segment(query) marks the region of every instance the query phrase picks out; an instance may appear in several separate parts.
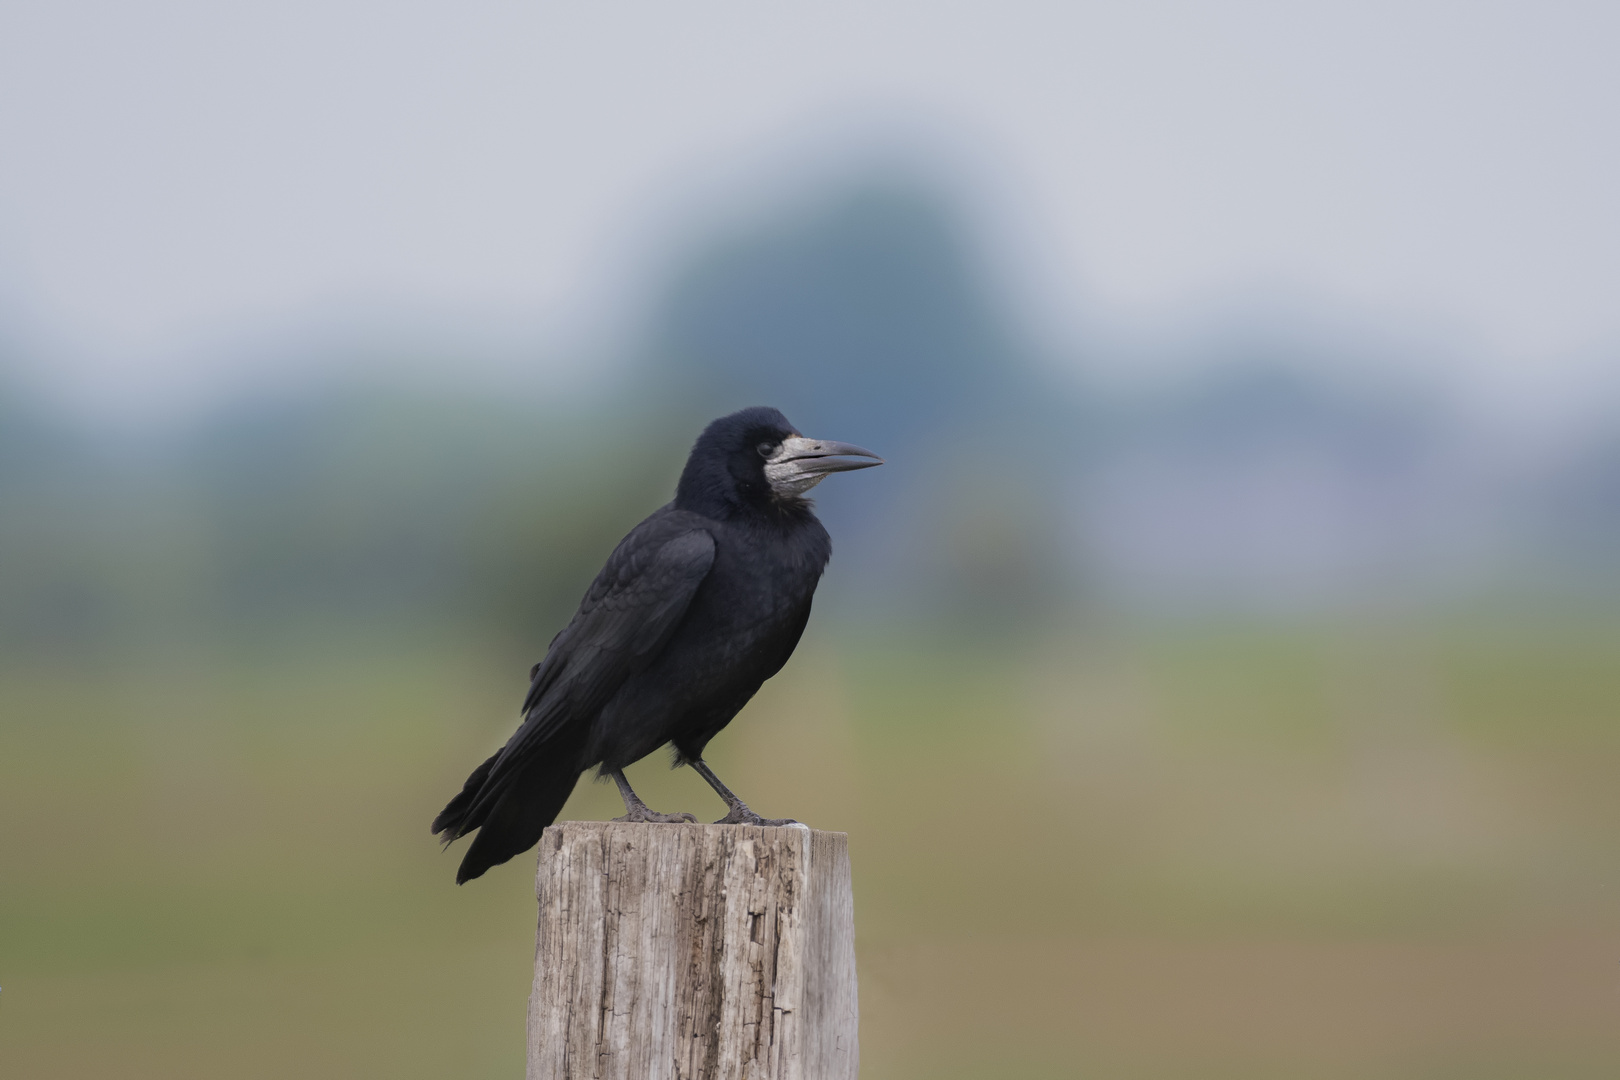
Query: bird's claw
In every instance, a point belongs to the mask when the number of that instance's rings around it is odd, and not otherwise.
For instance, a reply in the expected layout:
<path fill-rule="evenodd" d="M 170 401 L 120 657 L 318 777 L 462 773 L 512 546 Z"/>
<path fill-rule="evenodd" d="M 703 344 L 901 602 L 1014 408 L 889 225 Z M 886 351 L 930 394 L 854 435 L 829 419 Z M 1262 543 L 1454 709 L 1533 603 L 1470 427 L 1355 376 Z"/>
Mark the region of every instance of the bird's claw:
<path fill-rule="evenodd" d="M 628 823 L 697 823 L 697 819 L 693 814 L 683 812 L 670 814 L 661 813 L 643 808 L 612 819 L 613 822 Z"/>
<path fill-rule="evenodd" d="M 745 806 L 740 804 L 731 809 L 726 816 L 713 823 L 719 825 L 745 825 L 773 827 L 801 824 L 793 819 L 764 819 Z"/>

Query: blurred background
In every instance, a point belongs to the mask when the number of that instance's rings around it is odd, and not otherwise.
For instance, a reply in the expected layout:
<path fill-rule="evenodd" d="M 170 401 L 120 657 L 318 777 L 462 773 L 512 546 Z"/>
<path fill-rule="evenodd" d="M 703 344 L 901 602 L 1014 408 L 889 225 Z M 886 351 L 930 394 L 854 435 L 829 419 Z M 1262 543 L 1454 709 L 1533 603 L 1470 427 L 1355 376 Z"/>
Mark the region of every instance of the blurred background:
<path fill-rule="evenodd" d="M 528 672 L 619 535 L 668 498 L 689 442 L 707 419 L 752 403 L 776 404 L 806 433 L 869 445 L 890 463 L 817 490 L 837 550 L 799 655 L 713 746 L 715 766 L 759 809 L 850 833 L 857 892 L 864 1076 L 884 1078 L 1602 1078 L 1620 1068 L 1620 203 L 1620 14 L 1605 3 L 1318 3 L 682 4 L 9 2 L 0 15 L 0 1074 L 10 1078 L 519 1076 L 535 913 L 529 858 L 460 889 L 427 824 L 472 766 L 511 733 Z M 630 771 L 653 806 L 720 816 L 705 785 L 653 757 Z M 618 814 L 614 792 L 583 780 L 565 817 Z"/>

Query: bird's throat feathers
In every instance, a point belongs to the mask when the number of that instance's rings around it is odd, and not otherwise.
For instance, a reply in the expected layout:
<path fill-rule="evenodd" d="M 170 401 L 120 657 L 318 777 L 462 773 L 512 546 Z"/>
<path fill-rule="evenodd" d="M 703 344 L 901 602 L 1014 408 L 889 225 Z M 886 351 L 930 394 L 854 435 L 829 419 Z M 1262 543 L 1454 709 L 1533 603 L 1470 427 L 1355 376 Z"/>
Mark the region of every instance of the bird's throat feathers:
<path fill-rule="evenodd" d="M 731 483 L 712 477 L 694 477 L 690 483 L 684 474 L 675 497 L 675 507 L 716 520 L 748 519 L 763 524 L 789 525 L 814 519 L 814 502 L 802 493 L 783 493 L 766 484 L 749 482 Z"/>

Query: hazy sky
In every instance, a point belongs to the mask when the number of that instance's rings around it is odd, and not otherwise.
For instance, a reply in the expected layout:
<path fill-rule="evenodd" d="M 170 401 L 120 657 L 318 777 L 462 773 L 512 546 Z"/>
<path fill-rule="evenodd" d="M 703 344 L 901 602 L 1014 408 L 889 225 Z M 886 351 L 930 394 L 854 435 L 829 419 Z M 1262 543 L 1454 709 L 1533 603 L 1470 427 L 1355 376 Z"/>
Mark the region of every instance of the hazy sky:
<path fill-rule="evenodd" d="M 403 308 L 526 326 L 579 327 L 623 300 L 629 273 L 687 207 L 720 207 L 767 182 L 813 172 L 843 144 L 901 133 L 936 150 L 981 190 L 985 218 L 1028 265 L 1040 309 L 1060 331 L 1065 312 L 1088 311 L 1145 325 L 1257 290 L 1289 291 L 1370 319 L 1438 327 L 1494 370 L 1532 378 L 1620 348 L 1620 3 L 1460 2 L 904 2 L 440 3 L 282 0 L 257 4 L 6 0 L 0 21 L 0 317 L 49 342 L 58 372 L 85 390 L 135 406 L 227 378 L 241 351 L 219 346 L 360 308 Z"/>

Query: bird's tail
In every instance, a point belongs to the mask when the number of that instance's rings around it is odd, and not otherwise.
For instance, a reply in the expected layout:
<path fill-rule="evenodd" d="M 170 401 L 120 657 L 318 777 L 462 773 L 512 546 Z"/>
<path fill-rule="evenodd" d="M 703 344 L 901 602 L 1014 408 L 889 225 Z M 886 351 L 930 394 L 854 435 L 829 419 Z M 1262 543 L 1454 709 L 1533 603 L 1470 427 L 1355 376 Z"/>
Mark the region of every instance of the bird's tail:
<path fill-rule="evenodd" d="M 473 771 L 464 784 L 463 788 L 433 820 L 431 830 L 446 846 L 477 827 L 482 821 L 469 821 L 473 807 L 493 768 L 500 755 L 499 750 Z"/>
<path fill-rule="evenodd" d="M 477 835 L 468 849 L 457 872 L 457 884 L 476 878 L 489 869 L 536 845 L 544 828 L 553 822 L 570 795 L 582 770 L 571 748 L 548 746 L 546 752 L 534 754 L 530 760 L 497 768 L 500 753 L 493 755 L 473 771 L 462 789 L 435 819 L 431 830 L 447 844 L 477 829 Z"/>

